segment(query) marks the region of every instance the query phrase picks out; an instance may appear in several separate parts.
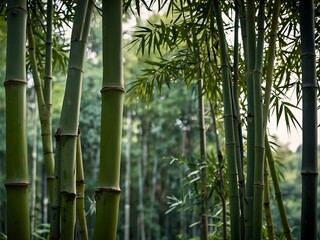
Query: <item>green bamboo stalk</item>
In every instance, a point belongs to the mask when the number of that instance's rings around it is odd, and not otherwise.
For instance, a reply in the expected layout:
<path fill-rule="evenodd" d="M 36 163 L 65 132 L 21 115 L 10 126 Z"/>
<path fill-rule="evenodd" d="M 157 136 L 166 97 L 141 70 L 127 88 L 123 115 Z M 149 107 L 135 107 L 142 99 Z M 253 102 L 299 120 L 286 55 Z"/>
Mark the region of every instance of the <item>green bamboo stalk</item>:
<path fill-rule="evenodd" d="M 126 164 L 125 183 L 125 205 L 124 216 L 125 220 L 124 231 L 124 240 L 130 240 L 130 206 L 131 188 L 130 184 L 131 180 L 131 152 L 132 132 L 132 108 L 130 107 L 127 111 L 127 139 L 125 153 Z"/>
<path fill-rule="evenodd" d="M 269 174 L 268 169 L 268 165 L 266 160 L 265 158 L 264 173 L 264 204 L 265 214 L 267 226 L 268 239 L 270 240 L 274 240 L 274 231 L 273 226 L 272 215 L 270 206 L 269 187 L 269 183 L 268 178 Z"/>
<path fill-rule="evenodd" d="M 234 55 L 233 78 L 233 102 L 234 108 L 233 106 L 234 120 L 234 129 L 236 145 L 237 167 L 238 171 L 239 181 L 239 186 L 240 208 L 241 232 L 241 238 L 239 239 L 244 239 L 245 233 L 245 218 L 246 220 L 245 213 L 245 182 L 243 170 L 243 145 L 242 138 L 243 140 L 241 122 L 239 106 L 238 86 L 239 78 L 239 72 L 238 68 L 239 62 L 238 63 L 239 57 L 239 42 L 238 38 L 239 22 L 239 2 L 235 0 L 235 16 L 234 25 L 235 23 L 234 30 L 235 28 L 234 37 Z"/>
<path fill-rule="evenodd" d="M 55 154 L 55 165 L 54 180 L 53 193 L 53 197 L 51 207 L 51 212 L 50 231 L 50 240 L 59 240 L 60 238 L 60 202 L 61 198 L 60 193 L 60 175 L 61 151 L 60 132 L 59 134 L 60 129 L 57 129 L 56 133 L 55 134 L 56 145 Z"/>
<path fill-rule="evenodd" d="M 315 60 L 315 35 L 314 0 L 301 0 L 299 3 L 301 38 L 302 82 L 302 110 L 303 114 L 302 119 L 302 127 L 303 131 L 302 142 L 302 166 L 301 170 L 302 180 L 302 191 L 301 214 L 301 239 L 317 239 L 317 184 L 318 174 L 317 151 L 317 86 Z"/>
<path fill-rule="evenodd" d="M 46 29 L 46 44 L 45 42 L 46 48 L 45 62 L 44 79 L 44 99 L 48 110 L 51 115 L 52 95 L 52 21 L 53 9 L 52 0 L 47 0 L 47 19 L 46 24 L 47 22 Z M 50 123 L 51 125 L 51 120 Z"/>
<path fill-rule="evenodd" d="M 236 151 L 233 121 L 232 96 L 230 85 L 230 81 L 229 76 L 230 76 L 228 59 L 227 55 L 228 53 L 227 49 L 226 42 L 220 8 L 217 0 L 214 0 L 214 10 L 217 22 L 219 36 L 220 40 L 221 64 L 222 77 L 223 87 L 224 111 L 225 137 L 226 153 L 228 169 L 229 189 L 230 210 L 231 226 L 231 239 L 239 239 L 240 233 L 240 218 L 239 203 L 238 180 L 238 176 L 236 162 Z"/>
<path fill-rule="evenodd" d="M 222 213 L 223 233 L 223 240 L 227 240 L 227 211 L 225 193 L 224 173 L 223 168 L 223 157 L 220 145 L 220 143 L 217 129 L 216 116 L 214 109 L 211 102 L 210 103 L 210 109 L 213 125 L 213 131 L 215 139 L 217 155 L 218 160 L 219 172 L 220 194 L 219 194 L 221 199 L 222 209 Z"/>
<path fill-rule="evenodd" d="M 81 238 L 81 240 L 88 240 L 88 232 L 87 228 L 85 212 L 84 197 L 85 184 L 83 167 L 83 163 L 81 145 L 80 132 L 79 130 L 79 134 L 77 138 L 76 160 L 76 205 L 77 217 L 79 225 L 79 230 Z"/>
<path fill-rule="evenodd" d="M 268 52 L 266 72 L 266 85 L 265 89 L 264 102 L 263 119 L 265 127 L 267 126 L 268 117 L 270 101 L 272 85 L 273 83 L 273 78 L 275 57 L 276 45 L 276 40 L 278 24 L 278 20 L 280 11 L 281 4 L 281 0 L 276 0 L 274 4 L 270 35 L 269 39 L 268 48 Z M 291 232 L 286 213 L 283 202 L 279 184 L 278 176 L 276 172 L 275 166 L 268 138 L 266 132 L 265 134 L 266 154 L 271 175 L 276 195 L 277 204 L 280 214 L 280 216 L 286 237 L 288 239 L 292 239 Z"/>
<path fill-rule="evenodd" d="M 206 134 L 204 114 L 204 107 L 203 84 L 203 79 L 198 79 L 197 83 L 198 87 L 198 119 L 199 123 L 200 145 L 200 180 L 201 178 L 200 187 L 201 191 L 200 195 L 201 199 L 201 240 L 205 240 L 208 239 L 208 219 L 207 214 L 208 210 L 207 201 L 207 191 L 206 187 L 207 183 L 206 162 Z M 197 55 L 199 56 L 199 52 Z"/>
<path fill-rule="evenodd" d="M 268 164 L 270 169 L 270 173 L 272 177 L 273 181 L 274 189 L 279 211 L 280 216 L 284 230 L 285 235 L 287 240 L 292 240 L 290 227 L 289 225 L 284 206 L 283 202 L 282 195 L 280 188 L 279 181 L 275 181 L 274 179 L 278 179 L 275 166 L 274 160 L 269 142 L 266 135 L 265 147 L 266 145 L 266 156 L 268 160 Z"/>
<path fill-rule="evenodd" d="M 122 121 L 124 92 L 122 64 L 122 1 L 105 0 L 102 5 L 103 13 L 103 85 L 101 90 L 102 100 L 101 120 L 100 167 L 99 178 L 96 190 L 96 205 L 97 211 L 94 229 L 93 239 L 99 240 L 102 239 L 115 240 L 116 236 L 118 217 L 118 210 L 121 190 L 119 184 L 120 173 L 121 147 Z"/>
<path fill-rule="evenodd" d="M 39 74 L 35 52 L 35 45 L 33 31 L 29 21 L 27 25 L 27 34 L 29 45 L 28 49 L 33 78 L 34 80 L 34 87 L 36 92 L 41 129 L 43 152 L 45 163 L 47 177 L 47 181 L 49 192 L 49 199 L 51 203 L 52 201 L 53 184 L 54 166 L 53 152 L 52 141 L 52 135 L 51 133 L 52 129 L 51 124 L 51 120 L 50 107 L 48 109 L 44 99 L 43 90 Z"/>
<path fill-rule="evenodd" d="M 6 70 L 6 75 L 4 84 L 6 97 L 6 181 L 5 185 L 7 193 L 7 239 L 21 240 L 30 239 L 29 206 L 28 195 L 29 185 L 27 153 L 26 109 L 26 72 L 25 63 L 26 59 L 25 55 L 27 12 L 27 4 L 25 0 L 12 0 L 7 2 L 7 47 Z"/>
<path fill-rule="evenodd" d="M 81 92 L 83 72 L 83 64 L 86 47 L 86 43 L 90 26 L 90 18 L 85 17 L 91 14 L 88 5 L 88 0 L 83 1 L 79 1 L 76 8 L 75 18 L 71 38 L 71 45 L 69 61 L 67 81 L 60 119 L 60 127 L 61 157 L 60 180 L 61 208 L 61 239 L 73 239 L 74 237 L 76 218 L 76 144 L 78 132 Z"/>
<path fill-rule="evenodd" d="M 30 207 L 30 220 L 31 234 L 34 232 L 36 219 L 35 211 L 36 199 L 36 192 L 37 188 L 36 184 L 37 170 L 37 158 L 38 128 L 38 109 L 35 107 L 33 110 L 33 147 L 32 151 L 31 172 L 31 186 Z M 34 103 L 36 106 L 37 101 L 38 100 L 34 99 Z M 33 235 L 31 238 L 34 239 Z"/>
<path fill-rule="evenodd" d="M 264 0 L 260 0 L 259 4 L 259 8 L 257 24 L 258 28 L 258 34 L 256 51 L 255 62 L 255 66 L 253 74 L 254 100 L 254 107 L 255 129 L 255 152 L 254 175 L 254 192 L 253 215 L 253 239 L 261 239 L 262 235 L 262 226 L 263 228 L 262 220 L 263 204 L 264 176 L 265 145 L 265 129 L 263 119 L 262 92 L 261 84 L 263 61 L 264 34 L 265 6 Z"/>
<path fill-rule="evenodd" d="M 42 135 L 44 159 L 46 168 L 47 181 L 48 187 L 50 205 L 52 203 L 53 197 L 54 173 L 54 159 L 52 137 L 52 124 L 51 117 L 52 95 L 52 19 L 53 11 L 52 0 L 47 0 L 47 14 L 46 46 L 45 65 L 44 74 L 43 97 L 45 102 L 46 110 L 44 113 L 44 117 L 41 121 L 41 125 L 43 125 Z"/>
<path fill-rule="evenodd" d="M 255 159 L 254 152 L 255 135 L 254 104 L 253 75 L 253 72 L 255 64 L 255 50 L 256 46 L 255 25 L 255 7 L 254 0 L 248 0 L 246 6 L 246 10 L 245 12 L 243 0 L 242 0 L 240 11 L 242 12 L 241 25 L 242 32 L 247 33 L 243 36 L 244 44 L 245 56 L 247 68 L 246 80 L 247 84 L 247 99 L 248 104 L 247 111 L 247 170 L 246 193 L 247 206 L 246 213 L 246 218 L 245 239 L 248 240 L 252 238 L 253 214 L 253 206 L 254 184 L 254 157 Z"/>

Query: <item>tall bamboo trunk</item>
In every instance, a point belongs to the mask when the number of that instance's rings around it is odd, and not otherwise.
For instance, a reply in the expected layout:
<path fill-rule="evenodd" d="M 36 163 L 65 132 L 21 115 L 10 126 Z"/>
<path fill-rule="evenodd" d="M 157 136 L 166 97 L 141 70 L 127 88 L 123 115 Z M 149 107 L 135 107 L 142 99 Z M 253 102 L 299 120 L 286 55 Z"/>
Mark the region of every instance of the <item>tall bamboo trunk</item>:
<path fill-rule="evenodd" d="M 102 5 L 103 13 L 103 83 L 101 91 L 102 99 L 101 126 L 100 169 L 96 192 L 96 205 L 97 211 L 93 239 L 105 239 L 112 240 L 116 239 L 118 216 L 118 210 L 121 190 L 119 185 L 120 173 L 121 145 L 122 123 L 124 88 L 122 69 L 122 1 L 105 0 Z"/>
<path fill-rule="evenodd" d="M 30 239 L 29 208 L 28 200 L 29 180 L 28 173 L 27 150 L 26 113 L 26 70 L 25 66 L 26 58 L 26 34 L 27 12 L 27 4 L 25 0 L 12 0 L 7 2 L 7 51 L 5 84 L 6 102 L 6 183 L 5 183 L 7 194 L 7 235 L 8 239 L 23 240 Z"/>
<path fill-rule="evenodd" d="M 313 0 L 303 0 L 299 2 L 300 20 L 301 42 L 302 77 L 302 113 L 303 111 L 302 122 L 303 135 L 302 138 L 302 167 L 301 171 L 302 179 L 301 226 L 301 239 L 317 239 L 317 184 L 318 174 L 317 151 L 317 85 L 316 78 L 315 55 L 315 33 L 314 2 Z"/>
<path fill-rule="evenodd" d="M 124 232 L 125 230 L 124 236 L 124 240 L 130 240 L 130 195 L 131 191 L 130 190 L 131 186 L 130 181 L 131 183 L 131 151 L 132 131 L 132 110 L 130 107 L 127 112 L 127 140 L 125 154 L 126 163 L 125 184 L 125 200 L 124 215 L 125 221 Z"/>
<path fill-rule="evenodd" d="M 255 57 L 255 65 L 253 73 L 254 102 L 255 133 L 255 152 L 254 175 L 254 192 L 253 215 L 253 233 L 252 237 L 257 240 L 262 238 L 262 222 L 263 202 L 264 180 L 264 172 L 265 150 L 265 129 L 263 119 L 262 92 L 261 80 L 262 76 L 263 58 L 264 34 L 265 4 L 263 0 L 260 0 L 259 5 L 258 17 L 257 24 L 258 30 L 258 34 Z"/>
<path fill-rule="evenodd" d="M 223 89 L 224 109 L 225 140 L 226 150 L 226 155 L 228 168 L 229 190 L 230 211 L 231 229 L 231 239 L 239 239 L 240 233 L 240 215 L 238 183 L 238 177 L 236 161 L 236 148 L 234 132 L 233 113 L 232 95 L 230 83 L 230 75 L 228 59 L 228 54 L 222 19 L 219 4 L 217 0 L 214 0 L 214 10 L 217 22 L 219 38 L 220 38 L 221 65 Z"/>
<path fill-rule="evenodd" d="M 239 180 L 239 193 L 240 201 L 241 235 L 241 239 L 243 240 L 245 235 L 245 218 L 246 220 L 245 213 L 245 182 L 243 168 L 243 141 L 241 121 L 239 106 L 238 86 L 239 82 L 239 69 L 238 71 L 239 65 L 239 42 L 238 38 L 239 24 L 239 2 L 235 0 L 235 23 L 234 30 L 235 28 L 234 37 L 234 55 L 233 78 L 233 98 L 234 124 L 234 128 L 236 147 L 237 165 Z"/>
<path fill-rule="evenodd" d="M 90 18 L 85 17 L 91 14 L 88 5 L 88 0 L 79 1 L 76 8 L 75 18 L 71 38 L 71 45 L 68 70 L 65 93 L 62 108 L 59 127 L 60 131 L 57 133 L 60 135 L 61 151 L 60 182 L 60 186 L 61 204 L 60 208 L 61 214 L 61 239 L 73 239 L 74 237 L 76 218 L 76 144 L 78 132 L 81 92 L 83 72 L 83 63 L 86 47 L 86 43 L 90 25 Z"/>
<path fill-rule="evenodd" d="M 255 162 L 254 149 L 255 138 L 254 134 L 255 130 L 254 109 L 254 101 L 253 78 L 253 72 L 255 64 L 255 50 L 256 46 L 255 25 L 255 5 L 253 0 L 248 0 L 246 6 L 246 15 L 245 13 L 246 21 L 246 36 L 245 34 L 247 40 L 245 45 L 247 49 L 245 56 L 247 65 L 247 75 L 246 73 L 248 107 L 247 108 L 247 176 L 246 193 L 247 207 L 245 237 L 246 240 L 252 239 L 253 217 L 253 206 L 254 184 L 254 166 Z"/>

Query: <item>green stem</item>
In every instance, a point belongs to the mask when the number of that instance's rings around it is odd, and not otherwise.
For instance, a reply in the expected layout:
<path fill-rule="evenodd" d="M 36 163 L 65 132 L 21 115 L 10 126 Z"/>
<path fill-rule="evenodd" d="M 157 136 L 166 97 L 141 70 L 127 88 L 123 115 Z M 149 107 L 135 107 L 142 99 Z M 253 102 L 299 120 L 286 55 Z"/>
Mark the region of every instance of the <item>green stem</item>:
<path fill-rule="evenodd" d="M 27 11 L 27 4 L 26 0 L 11 0 L 7 2 L 7 42 L 6 75 L 4 84 L 6 97 L 6 181 L 5 185 L 7 193 L 7 239 L 24 240 L 30 239 L 29 204 L 28 192 L 29 188 L 27 145 L 26 116 L 26 88 L 27 84 L 26 77 L 25 58 Z"/>
<path fill-rule="evenodd" d="M 266 142 L 265 140 L 266 150 L 266 158 L 267 156 L 271 177 L 272 177 L 275 194 L 278 205 L 280 216 L 284 230 L 287 239 L 292 239 L 291 234 L 290 226 L 289 225 L 284 206 L 283 201 L 282 195 L 275 166 L 274 160 L 269 142 L 266 135 Z"/>
<path fill-rule="evenodd" d="M 59 240 L 60 238 L 60 202 L 61 198 L 60 193 L 60 169 L 61 155 L 61 151 L 60 132 L 59 134 L 60 129 L 59 128 L 56 132 L 55 137 L 56 142 L 55 157 L 55 167 L 54 178 L 53 193 L 53 197 L 51 206 L 51 210 L 50 231 L 50 240 Z"/>
<path fill-rule="evenodd" d="M 247 205 L 245 239 L 249 240 L 252 238 L 253 216 L 253 206 L 254 184 L 254 160 L 255 156 L 254 149 L 255 138 L 254 134 L 255 130 L 254 121 L 254 101 L 253 78 L 253 72 L 255 64 L 255 50 L 256 46 L 255 25 L 255 7 L 254 0 L 247 0 L 247 10 L 245 15 L 245 11 L 243 1 L 240 9 L 246 20 L 245 22 L 241 17 L 241 29 L 247 31 L 241 31 L 247 34 L 243 36 L 244 44 L 245 56 L 245 60 L 247 67 L 247 73 L 246 77 L 247 87 L 247 97 L 248 101 L 247 116 L 247 174 L 246 195 Z"/>
<path fill-rule="evenodd" d="M 219 36 L 220 40 L 221 64 L 222 77 L 223 87 L 224 111 L 225 137 L 226 153 L 228 169 L 229 189 L 230 208 L 231 228 L 231 239 L 239 239 L 240 233 L 240 220 L 239 201 L 238 180 L 238 176 L 236 162 L 236 146 L 234 132 L 232 97 L 230 82 L 229 76 L 230 76 L 229 66 L 227 54 L 228 54 L 226 43 L 225 36 L 221 14 L 220 8 L 217 0 L 214 0 L 214 10 L 217 22 Z"/>
<path fill-rule="evenodd" d="M 263 204 L 264 176 L 265 143 L 265 129 L 263 119 L 262 94 L 261 80 L 262 76 L 263 57 L 264 35 L 265 5 L 264 0 L 260 0 L 257 25 L 258 27 L 258 34 L 256 51 L 255 62 L 255 66 L 253 74 L 254 100 L 254 107 L 255 129 L 255 152 L 254 175 L 254 192 L 253 215 L 253 239 L 261 239 L 262 235 L 262 218 Z"/>
<path fill-rule="evenodd" d="M 88 232 L 87 228 L 85 212 L 84 197 L 85 183 L 84 178 L 83 163 L 81 145 L 80 133 L 77 138 L 76 167 L 76 189 L 77 193 L 76 198 L 76 205 L 77 217 L 79 224 L 79 230 L 81 238 L 81 240 L 88 240 Z"/>
<path fill-rule="evenodd" d="M 88 5 L 88 0 L 79 1 L 76 7 L 75 18 L 71 38 L 71 44 L 67 79 L 65 93 L 62 108 L 60 120 L 61 159 L 60 178 L 61 210 L 61 239 L 73 239 L 75 230 L 76 216 L 76 144 L 78 132 L 81 92 L 83 73 L 83 64 L 86 47 L 86 43 L 90 26 L 90 18 L 86 18 L 86 15 L 91 15 Z"/>
<path fill-rule="evenodd" d="M 273 226 L 272 215 L 270 205 L 269 186 L 269 182 L 268 178 L 269 174 L 268 169 L 268 165 L 265 157 L 264 174 L 264 185 L 265 183 L 264 190 L 264 204 L 265 214 L 267 226 L 268 239 L 270 240 L 274 240 L 274 231 Z"/>
<path fill-rule="evenodd" d="M 40 122 L 42 139 L 43 151 L 44 158 L 47 178 L 47 183 L 49 191 L 49 197 L 50 203 L 52 202 L 53 184 L 54 166 L 54 162 L 52 142 L 52 137 L 51 118 L 50 107 L 48 108 L 46 104 L 44 99 L 43 90 L 39 74 L 35 52 L 35 47 L 34 36 L 32 28 L 29 21 L 29 23 L 27 26 L 27 35 L 29 43 L 29 53 L 30 61 L 34 83 L 34 87 L 36 92 Z"/>
<path fill-rule="evenodd" d="M 101 119 L 100 166 L 99 178 L 96 190 L 96 205 L 97 211 L 94 229 L 93 239 L 99 240 L 102 239 L 115 240 L 117 229 L 119 203 L 121 190 L 119 185 L 120 175 L 121 145 L 122 123 L 124 88 L 122 65 L 122 1 L 103 1 L 102 9 L 103 9 L 103 76 L 103 85 L 101 91 L 102 100 Z"/>

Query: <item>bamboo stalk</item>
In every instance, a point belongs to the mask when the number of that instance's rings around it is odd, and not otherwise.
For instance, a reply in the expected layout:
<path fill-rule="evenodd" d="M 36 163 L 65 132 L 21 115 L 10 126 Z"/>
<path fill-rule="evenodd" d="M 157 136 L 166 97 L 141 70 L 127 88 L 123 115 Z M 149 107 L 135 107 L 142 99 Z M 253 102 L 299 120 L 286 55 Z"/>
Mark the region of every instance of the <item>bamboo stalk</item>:
<path fill-rule="evenodd" d="M 60 202 L 61 198 L 60 193 L 60 175 L 61 151 L 60 132 L 59 134 L 60 129 L 57 129 L 56 133 L 55 134 L 56 147 L 55 152 L 55 167 L 54 178 L 53 193 L 53 197 L 51 207 L 50 231 L 50 240 L 59 240 L 60 238 Z"/>
<path fill-rule="evenodd" d="M 268 239 L 270 240 L 274 240 L 274 232 L 272 216 L 270 205 L 269 188 L 269 183 L 268 178 L 269 174 L 268 169 L 268 165 L 265 157 L 264 174 L 264 204 L 265 214 L 267 226 Z"/>
<path fill-rule="evenodd" d="M 7 44 L 6 75 L 4 84 L 6 97 L 6 181 L 5 185 L 7 193 L 7 239 L 24 240 L 30 239 L 30 230 L 28 198 L 29 182 L 28 172 L 27 149 L 26 112 L 26 84 L 27 86 L 25 63 L 26 59 L 25 55 L 27 12 L 27 2 L 24 0 L 12 0 L 7 2 Z"/>
<path fill-rule="evenodd" d="M 76 216 L 76 144 L 78 133 L 80 103 L 83 72 L 83 64 L 86 47 L 86 43 L 88 35 L 88 30 L 91 24 L 85 16 L 91 14 L 88 5 L 88 0 L 79 1 L 76 8 L 75 18 L 71 38 L 71 45 L 69 61 L 67 81 L 60 119 L 60 127 L 61 154 L 60 183 L 61 205 L 61 239 L 73 239 L 75 230 Z"/>
<path fill-rule="evenodd" d="M 302 138 L 302 166 L 301 170 L 302 180 L 302 191 L 301 214 L 301 239 L 317 239 L 317 186 L 318 174 L 317 151 L 317 86 L 315 60 L 315 33 L 314 0 L 301 0 L 299 3 L 301 40 L 302 79 L 302 110 L 303 114 L 302 119 L 302 127 L 303 131 Z"/>
<path fill-rule="evenodd" d="M 283 202 L 282 195 L 276 171 L 273 157 L 270 145 L 266 135 L 266 142 L 265 140 L 266 150 L 266 156 L 268 160 L 268 163 L 273 182 L 275 194 L 278 206 L 280 216 L 284 230 L 285 235 L 287 240 L 291 240 L 292 239 L 290 227 L 288 221 L 285 210 Z"/>
<path fill-rule="evenodd" d="M 132 131 L 132 111 L 131 107 L 130 107 L 127 112 L 127 139 L 125 155 L 126 163 L 125 184 L 125 208 L 124 212 L 125 224 L 124 229 L 125 233 L 124 236 L 124 240 L 130 240 L 130 198 L 131 188 L 130 184 L 131 176 L 131 151 Z"/>
<path fill-rule="evenodd" d="M 53 152 L 52 141 L 52 137 L 51 130 L 52 132 L 51 123 L 51 119 L 50 108 L 47 108 L 44 98 L 43 90 L 38 70 L 35 49 L 34 35 L 30 22 L 27 26 L 27 35 L 29 44 L 29 48 L 28 48 L 32 73 L 34 81 L 34 87 L 36 92 L 40 122 L 42 139 L 43 151 L 45 165 L 47 178 L 47 183 L 49 191 L 49 196 L 50 204 L 52 201 L 53 184 L 54 166 Z"/>
<path fill-rule="evenodd" d="M 264 176 L 265 145 L 265 129 L 263 119 L 262 94 L 261 81 L 262 75 L 263 57 L 264 37 L 264 33 L 265 5 L 264 0 L 260 0 L 259 5 L 258 18 L 257 22 L 258 34 L 255 61 L 255 67 L 253 73 L 254 101 L 255 134 L 255 152 L 254 175 L 254 192 L 253 215 L 253 239 L 261 239 L 262 235 L 262 218 L 263 204 Z"/>
<path fill-rule="evenodd" d="M 265 127 L 267 126 L 268 117 L 270 101 L 272 85 L 273 85 L 273 80 L 274 66 L 276 46 L 276 37 L 278 25 L 278 21 L 280 10 L 281 4 L 281 0 L 276 0 L 274 4 L 270 35 L 269 39 L 268 50 L 267 64 L 266 73 L 266 83 L 264 99 L 264 106 L 263 119 Z M 267 135 L 265 132 L 266 153 L 268 162 L 265 163 L 269 165 L 269 167 L 276 195 L 277 204 L 280 214 L 280 216 L 286 237 L 288 239 L 292 239 L 291 232 L 287 217 L 284 206 L 280 189 L 279 182 L 275 167 L 271 150 Z"/>
<path fill-rule="evenodd" d="M 76 160 L 76 206 L 77 218 L 79 225 L 79 230 L 81 238 L 81 240 L 88 240 L 88 233 L 86 220 L 85 211 L 84 196 L 85 184 L 83 167 L 83 163 L 81 145 L 80 132 L 79 130 L 79 134 L 77 138 Z"/>
<path fill-rule="evenodd" d="M 243 170 L 243 145 L 242 138 L 243 140 L 239 104 L 238 88 L 239 74 L 238 66 L 239 64 L 238 60 L 239 58 L 239 43 L 238 39 L 239 17 L 239 3 L 237 0 L 235 3 L 235 23 L 234 30 L 235 28 L 234 37 L 234 55 L 233 78 L 233 89 L 232 94 L 233 92 L 234 125 L 234 129 L 236 145 L 237 167 L 238 171 L 239 185 L 240 209 L 241 233 L 240 239 L 244 239 L 245 233 L 245 218 L 246 220 L 245 213 L 245 182 Z"/>
<path fill-rule="evenodd" d="M 218 30 L 220 41 L 221 62 L 222 66 L 221 67 L 223 87 L 224 111 L 225 137 L 226 153 L 228 169 L 229 189 L 230 208 L 231 228 L 231 239 L 239 239 L 240 233 L 240 220 L 239 201 L 238 180 L 238 176 L 236 162 L 236 151 L 233 121 L 232 96 L 230 85 L 230 81 L 229 77 L 230 75 L 228 59 L 227 54 L 228 54 L 225 37 L 222 19 L 220 10 L 219 5 L 217 0 L 214 0 L 214 10 L 217 22 Z"/>
<path fill-rule="evenodd" d="M 227 211 L 225 193 L 224 170 L 223 172 L 223 157 L 220 145 L 220 143 L 218 135 L 216 119 L 216 115 L 213 107 L 211 102 L 210 101 L 210 106 L 211 114 L 213 125 L 213 130 L 215 139 L 217 155 L 219 171 L 220 195 L 222 207 L 222 213 L 223 233 L 223 240 L 227 240 Z"/>
<path fill-rule="evenodd" d="M 246 193 L 247 206 L 246 215 L 245 240 L 248 240 L 252 238 L 253 218 L 253 206 L 254 184 L 254 160 L 255 156 L 254 149 L 255 138 L 254 134 L 255 130 L 254 109 L 254 101 L 253 78 L 253 72 L 255 64 L 255 50 L 256 46 L 255 25 L 255 5 L 253 0 L 248 0 L 246 6 L 246 13 L 245 11 L 243 1 L 242 2 L 240 10 L 242 11 L 242 16 L 246 17 L 245 18 L 245 22 L 242 17 L 241 28 L 246 33 L 243 37 L 244 43 L 245 56 L 247 67 L 247 75 L 246 73 L 248 107 L 247 108 L 247 170 Z"/>
<path fill-rule="evenodd" d="M 96 190 L 96 205 L 97 211 L 94 229 L 93 239 L 106 239 L 111 240 L 116 239 L 116 234 L 118 218 L 118 210 L 121 190 L 119 185 L 120 171 L 122 122 L 124 87 L 122 68 L 122 1 L 116 1 L 108 0 L 103 2 L 102 8 L 103 12 L 103 85 L 101 91 L 102 100 L 101 119 L 100 167 L 99 178 Z"/>

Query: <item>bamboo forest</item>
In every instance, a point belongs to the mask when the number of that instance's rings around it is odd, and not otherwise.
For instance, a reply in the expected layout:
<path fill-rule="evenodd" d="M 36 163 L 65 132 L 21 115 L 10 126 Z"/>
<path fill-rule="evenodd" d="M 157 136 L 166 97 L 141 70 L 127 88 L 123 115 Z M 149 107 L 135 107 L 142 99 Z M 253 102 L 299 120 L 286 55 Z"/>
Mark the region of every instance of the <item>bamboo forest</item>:
<path fill-rule="evenodd" d="M 318 184 L 320 93 L 320 0 L 226 0 L 6 0 L 0 1 L 0 240 L 74 240 L 230 240 L 290 239 L 313 240 L 320 239 L 320 202 Z"/>

